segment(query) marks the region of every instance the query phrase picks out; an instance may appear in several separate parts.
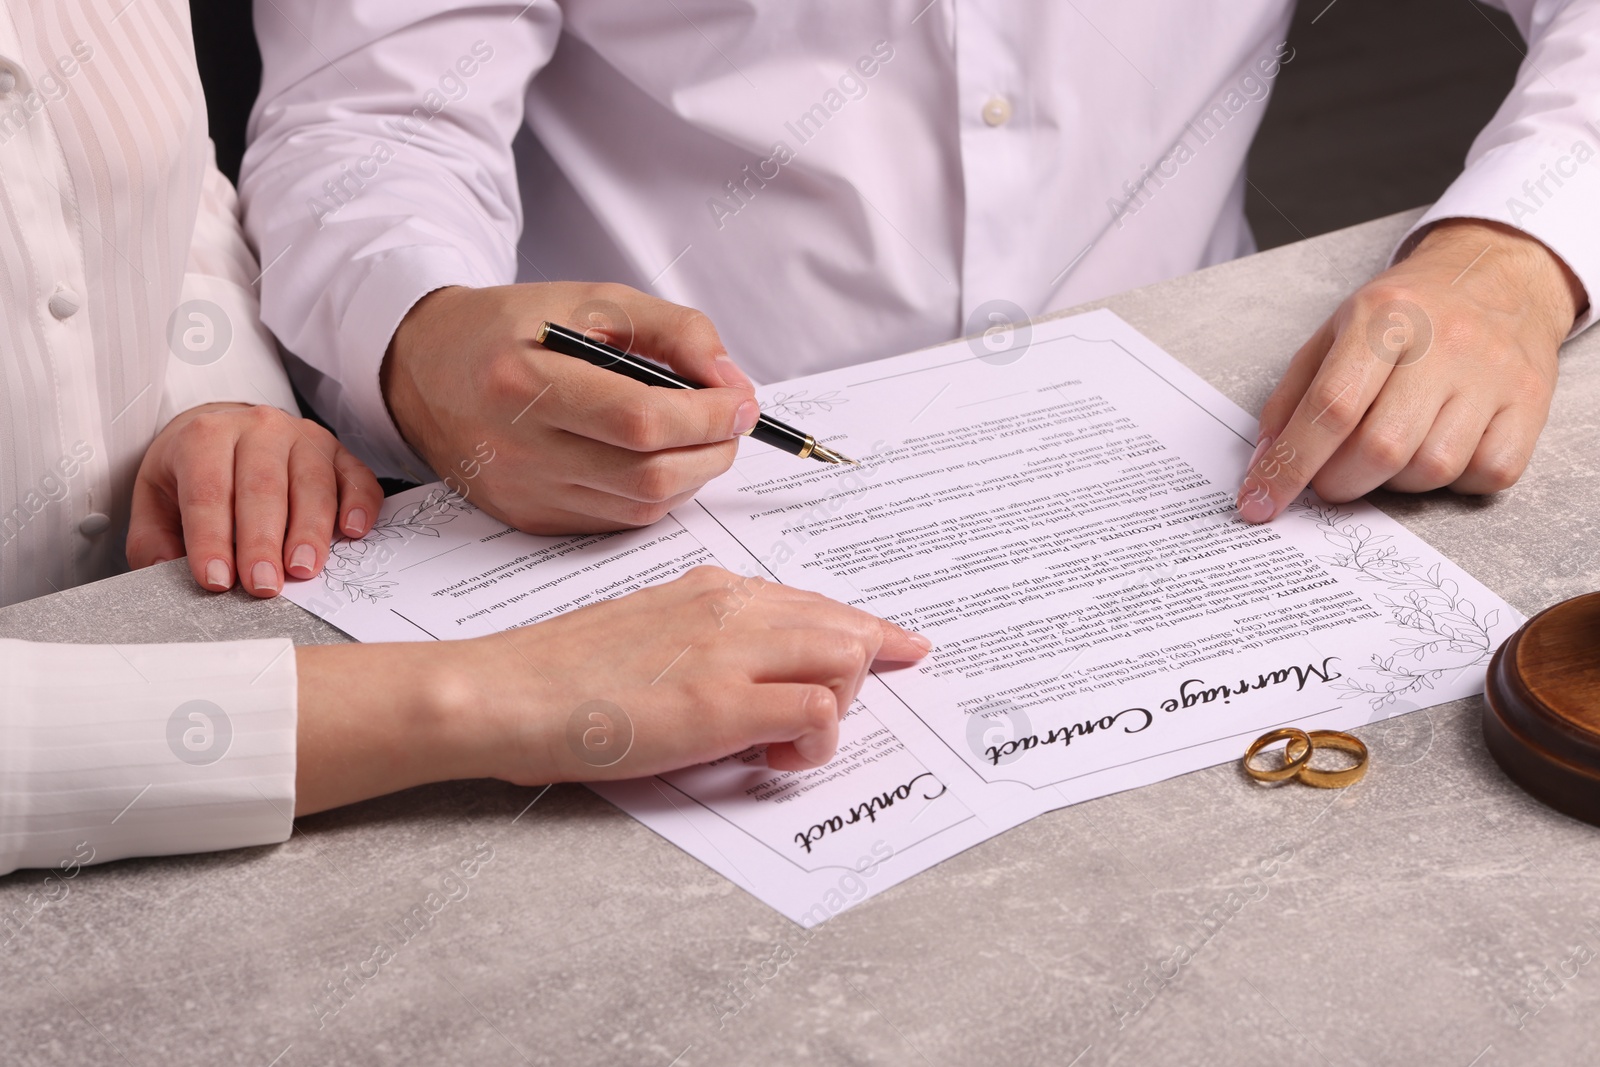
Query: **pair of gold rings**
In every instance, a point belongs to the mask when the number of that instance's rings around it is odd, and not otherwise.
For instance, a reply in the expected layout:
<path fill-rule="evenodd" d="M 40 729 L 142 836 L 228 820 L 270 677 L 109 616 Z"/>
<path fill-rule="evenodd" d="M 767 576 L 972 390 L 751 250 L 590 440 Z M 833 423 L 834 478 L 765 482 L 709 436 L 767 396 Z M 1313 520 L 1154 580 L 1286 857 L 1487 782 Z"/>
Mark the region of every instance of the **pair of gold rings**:
<path fill-rule="evenodd" d="M 1354 784 L 1365 775 L 1369 760 L 1368 749 L 1361 740 L 1350 734 L 1338 731 L 1322 730 L 1307 732 L 1294 728 L 1279 728 L 1262 735 L 1251 744 L 1243 759 L 1243 768 L 1250 777 L 1260 782 L 1273 783 L 1295 778 L 1307 785 L 1319 788 L 1342 788 Z M 1320 769 L 1311 765 L 1312 756 L 1317 749 L 1332 749 L 1353 755 L 1356 759 L 1354 766 L 1333 770 Z M 1286 742 L 1281 766 L 1263 769 L 1255 764 L 1254 759 L 1262 750 L 1281 741 Z"/>

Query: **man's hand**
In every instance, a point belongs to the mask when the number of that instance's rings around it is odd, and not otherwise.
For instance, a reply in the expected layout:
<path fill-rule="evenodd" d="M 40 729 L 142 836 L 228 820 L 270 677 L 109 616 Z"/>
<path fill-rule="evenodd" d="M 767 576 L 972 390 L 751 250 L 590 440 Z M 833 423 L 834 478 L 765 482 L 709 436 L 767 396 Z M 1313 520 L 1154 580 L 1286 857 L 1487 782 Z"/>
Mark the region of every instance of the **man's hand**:
<path fill-rule="evenodd" d="M 673 581 L 572 611 L 529 627 L 463 641 L 306 647 L 296 650 L 300 692 L 297 814 L 304 814 L 428 782 L 490 776 L 520 784 L 643 777 L 701 763 L 764 744 L 768 768 L 791 771 L 821 766 L 835 755 L 840 723 L 873 665 L 910 664 L 928 653 L 928 641 L 892 624 L 822 596 L 712 567 L 700 567 Z"/>
<path fill-rule="evenodd" d="M 282 587 L 285 573 L 304 580 L 318 573 L 327 559 L 336 518 L 340 532 L 354 539 L 366 535 L 379 511 L 383 495 L 371 472 L 322 427 L 269 406 L 221 403 L 197 406 L 178 415 L 160 432 L 147 451 L 135 481 L 127 546 L 129 566 L 139 568 L 186 555 L 195 580 L 209 591 L 229 590 L 238 574 L 245 589 L 258 597 L 274 597 Z"/>
<path fill-rule="evenodd" d="M 617 284 L 545 283 L 478 289 L 459 287 L 434 291 L 415 305 L 396 331 L 381 374 L 385 397 L 404 438 L 452 487 L 470 470 L 473 503 L 513 526 L 537 534 L 595 532 L 652 524 L 732 464 L 739 438 L 760 416 L 751 383 L 734 365 L 706 316 Z M 544 320 L 570 326 L 608 343 L 666 363 L 681 374 L 712 387 L 694 392 L 653 388 L 534 344 L 533 335 Z"/>
<path fill-rule="evenodd" d="M 1467 494 L 1493 493 L 1513 484 L 1526 466 L 1548 413 L 1557 373 L 1557 350 L 1586 300 L 1581 286 L 1567 267 L 1540 242 L 1504 225 L 1470 220 L 1449 220 L 1432 228 L 1411 255 L 1355 292 L 1294 356 L 1282 381 L 1262 409 L 1259 440 L 1238 497 L 1239 514 L 1249 522 L 1268 522 L 1309 485 L 1332 503 L 1353 500 L 1380 486 L 1407 493 L 1446 487 Z"/>

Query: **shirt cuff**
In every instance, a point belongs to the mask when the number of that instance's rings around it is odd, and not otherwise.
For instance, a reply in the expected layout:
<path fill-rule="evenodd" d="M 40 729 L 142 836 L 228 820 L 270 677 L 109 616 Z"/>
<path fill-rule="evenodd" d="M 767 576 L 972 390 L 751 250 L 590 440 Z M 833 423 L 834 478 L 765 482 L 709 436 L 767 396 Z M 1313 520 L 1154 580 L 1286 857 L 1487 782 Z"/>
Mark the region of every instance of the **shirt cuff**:
<path fill-rule="evenodd" d="M 293 644 L 285 638 L 206 644 L 136 645 L 74 645 L 0 641 L 0 874 L 21 867 L 69 868 L 131 856 L 188 853 L 283 842 L 290 835 L 295 801 L 297 677 Z"/>
<path fill-rule="evenodd" d="M 1593 206 L 1600 202 L 1600 131 L 1592 126 L 1578 133 L 1553 131 L 1547 136 L 1496 146 L 1474 161 L 1405 234 L 1391 258 L 1391 264 L 1407 256 L 1425 231 L 1435 223 L 1450 218 L 1470 218 L 1501 223 L 1533 236 L 1563 260 L 1584 287 L 1589 306 L 1576 319 L 1569 337 L 1587 328 L 1596 319 L 1595 296 L 1600 290 L 1600 215 Z"/>
<path fill-rule="evenodd" d="M 451 286 L 485 287 L 498 282 L 482 276 L 459 250 L 441 246 L 407 246 L 373 257 L 353 291 L 337 326 L 336 349 L 348 358 L 340 377 L 339 417 L 333 420 L 344 445 L 382 476 L 405 478 L 422 484 L 436 479 L 428 465 L 405 441 L 391 415 L 380 386 L 380 369 L 394 334 L 403 318 L 420 299 L 435 290 Z"/>
<path fill-rule="evenodd" d="M 203 403 L 229 402 L 274 406 L 297 418 L 302 417 L 272 335 L 261 323 L 256 295 L 226 278 L 190 272 L 183 282 L 183 300 L 170 321 L 168 332 L 169 354 L 157 427 L 163 427 L 177 415 Z"/>

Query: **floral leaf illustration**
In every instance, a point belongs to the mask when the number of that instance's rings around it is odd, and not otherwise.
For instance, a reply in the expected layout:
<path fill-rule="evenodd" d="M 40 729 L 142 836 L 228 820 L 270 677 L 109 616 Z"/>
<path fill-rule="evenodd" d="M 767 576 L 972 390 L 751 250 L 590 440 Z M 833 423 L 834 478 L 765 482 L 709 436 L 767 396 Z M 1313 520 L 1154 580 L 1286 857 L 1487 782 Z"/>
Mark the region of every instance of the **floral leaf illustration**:
<path fill-rule="evenodd" d="M 839 391 L 835 390 L 811 396 L 805 389 L 794 392 L 779 392 L 769 401 L 762 405 L 762 411 L 777 417 L 803 418 L 818 412 L 827 412 L 850 400 Z"/>
<path fill-rule="evenodd" d="M 1406 695 L 1432 690 L 1435 682 L 1445 675 L 1486 663 L 1496 645 L 1491 633 L 1498 621 L 1498 610 L 1489 610 L 1480 620 L 1476 604 L 1461 595 L 1459 583 L 1445 576 L 1439 561 L 1425 567 L 1416 557 L 1401 555 L 1390 534 L 1374 534 L 1369 526 L 1351 521 L 1353 517 L 1333 506 L 1297 502 L 1290 507 L 1310 518 L 1337 554 L 1317 557 L 1325 566 L 1344 571 L 1361 581 L 1383 583 L 1388 592 L 1374 594 L 1374 601 L 1389 611 L 1391 624 L 1416 635 L 1391 638 L 1395 651 L 1388 656 L 1372 655 L 1372 663 L 1360 669 L 1380 676 L 1379 686 L 1351 680 L 1335 686 L 1343 698 L 1366 697 L 1376 711 Z M 1451 656 L 1451 662 L 1442 666 L 1423 666 L 1432 656 Z M 1402 657 L 1418 666 L 1409 668 L 1398 662 Z"/>
<path fill-rule="evenodd" d="M 376 524 L 361 540 L 341 540 L 333 545 L 323 572 L 324 586 L 330 593 L 346 597 L 350 603 L 388 599 L 397 583 L 385 580 L 387 563 L 394 559 L 397 549 L 390 546 L 397 542 L 403 544 L 418 536 L 441 538 L 438 526 L 454 521 L 457 516 L 477 510 L 462 497 L 437 491 Z"/>

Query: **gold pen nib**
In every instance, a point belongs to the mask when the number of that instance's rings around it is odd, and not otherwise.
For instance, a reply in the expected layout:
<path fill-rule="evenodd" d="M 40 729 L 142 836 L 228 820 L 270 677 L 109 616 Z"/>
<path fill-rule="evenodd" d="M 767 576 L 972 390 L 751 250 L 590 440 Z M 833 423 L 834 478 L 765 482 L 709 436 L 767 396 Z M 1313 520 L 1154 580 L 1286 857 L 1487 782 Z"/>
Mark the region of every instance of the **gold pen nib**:
<path fill-rule="evenodd" d="M 810 457 L 831 464 L 860 465 L 859 462 L 820 444 L 815 444 L 810 451 Z"/>

